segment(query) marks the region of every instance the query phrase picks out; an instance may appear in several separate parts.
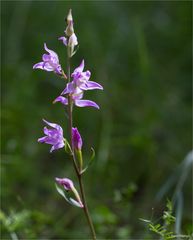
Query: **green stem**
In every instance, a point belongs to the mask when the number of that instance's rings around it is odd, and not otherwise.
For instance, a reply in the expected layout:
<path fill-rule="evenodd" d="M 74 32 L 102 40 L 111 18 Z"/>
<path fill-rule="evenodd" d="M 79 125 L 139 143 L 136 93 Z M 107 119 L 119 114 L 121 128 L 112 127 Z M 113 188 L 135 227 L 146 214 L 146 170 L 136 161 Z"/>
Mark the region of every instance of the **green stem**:
<path fill-rule="evenodd" d="M 89 225 L 92 235 L 93 240 L 96 240 L 96 235 L 93 223 L 91 218 L 89 212 L 86 200 L 85 194 L 84 187 L 82 179 L 82 175 L 79 174 L 78 178 L 79 180 L 80 189 L 82 198 L 82 200 L 84 207 L 83 209 L 87 219 L 87 221 Z"/>
<path fill-rule="evenodd" d="M 78 179 L 81 193 L 83 205 L 84 205 L 83 209 L 92 235 L 93 240 L 96 240 L 96 235 L 93 223 L 92 224 L 92 220 L 90 216 L 87 204 L 85 194 L 84 187 L 82 179 L 82 176 L 78 168 L 76 163 L 75 152 L 72 141 L 72 131 L 73 123 L 72 112 L 73 104 L 71 96 L 69 94 L 68 99 L 68 116 L 69 124 L 70 142 L 72 151 L 73 165 Z M 67 77 L 69 83 L 71 79 L 70 76 L 70 58 L 68 54 L 67 59 Z"/>

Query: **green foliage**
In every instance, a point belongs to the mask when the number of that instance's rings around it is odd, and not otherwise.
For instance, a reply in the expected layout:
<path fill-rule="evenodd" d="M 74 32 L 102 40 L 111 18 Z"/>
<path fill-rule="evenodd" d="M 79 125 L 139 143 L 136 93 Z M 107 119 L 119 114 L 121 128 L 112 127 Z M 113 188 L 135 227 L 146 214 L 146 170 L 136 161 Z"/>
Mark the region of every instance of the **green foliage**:
<path fill-rule="evenodd" d="M 149 227 L 150 231 L 151 231 L 161 236 L 164 240 L 168 240 L 170 239 L 177 238 L 173 235 L 175 234 L 172 232 L 166 231 L 168 230 L 164 228 L 166 227 L 159 225 L 161 224 L 157 224 L 155 225 L 149 224 Z"/>
<path fill-rule="evenodd" d="M 175 222 L 175 220 L 176 220 L 174 216 L 172 216 L 172 202 L 168 200 L 167 201 L 166 207 L 166 211 L 164 211 L 163 215 L 163 219 L 166 226 L 168 226 Z"/>
<path fill-rule="evenodd" d="M 176 219 L 175 218 L 172 214 L 172 207 L 173 209 L 172 202 L 168 200 L 167 199 L 166 209 L 163 213 L 163 214 L 161 218 L 163 220 L 162 224 L 158 223 L 153 223 L 151 220 L 141 219 L 140 220 L 146 223 L 148 223 L 148 227 L 150 231 L 160 236 L 162 240 L 179 239 L 189 239 L 192 237 L 189 235 L 175 235 L 173 231 L 171 231 L 171 230 Z"/>
<path fill-rule="evenodd" d="M 26 224 L 26 221 L 28 221 L 31 214 L 28 210 L 23 210 L 22 212 L 18 212 L 18 213 L 12 211 L 10 215 L 8 216 L 6 216 L 1 210 L 0 215 L 0 220 L 7 231 L 11 233 L 23 228 Z"/>
<path fill-rule="evenodd" d="M 16 212 L 12 210 L 9 214 L 5 214 L 5 212 L 1 211 L 0 212 L 1 232 L 1 236 L 4 236 L 3 239 L 9 239 L 16 240 L 20 239 L 20 235 L 23 238 L 27 239 L 32 238 L 36 238 L 39 232 L 44 231 L 45 226 L 46 226 L 51 223 L 51 220 L 49 216 L 48 216 L 44 213 L 37 211 L 33 211 L 25 209 L 21 210 L 23 211 L 17 212 Z"/>
<path fill-rule="evenodd" d="M 95 223 L 96 229 L 99 234 L 99 240 L 107 231 L 109 232 L 108 235 L 109 237 L 112 236 L 115 229 L 116 225 L 118 221 L 118 219 L 116 215 L 108 206 L 100 205 L 99 204 L 95 210 L 93 214 L 92 213 L 93 220 Z"/>

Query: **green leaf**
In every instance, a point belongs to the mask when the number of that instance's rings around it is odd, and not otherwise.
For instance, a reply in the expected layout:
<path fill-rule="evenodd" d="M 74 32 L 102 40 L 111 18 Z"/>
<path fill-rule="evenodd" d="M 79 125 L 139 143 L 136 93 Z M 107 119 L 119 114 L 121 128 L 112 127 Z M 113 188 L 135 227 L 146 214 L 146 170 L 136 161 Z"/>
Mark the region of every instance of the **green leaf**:
<path fill-rule="evenodd" d="M 93 162 L 95 156 L 95 152 L 94 148 L 91 148 L 92 154 L 90 159 L 87 165 L 81 172 L 81 174 L 83 174 Z"/>
<path fill-rule="evenodd" d="M 55 184 L 56 189 L 59 194 L 70 204 L 77 207 L 82 208 L 82 206 L 75 200 L 69 196 L 67 191 L 64 190 L 57 186 L 59 185 Z"/>
<path fill-rule="evenodd" d="M 166 203 L 167 210 L 168 212 L 172 212 L 173 208 L 172 202 L 168 199 L 167 200 L 167 205 Z"/>

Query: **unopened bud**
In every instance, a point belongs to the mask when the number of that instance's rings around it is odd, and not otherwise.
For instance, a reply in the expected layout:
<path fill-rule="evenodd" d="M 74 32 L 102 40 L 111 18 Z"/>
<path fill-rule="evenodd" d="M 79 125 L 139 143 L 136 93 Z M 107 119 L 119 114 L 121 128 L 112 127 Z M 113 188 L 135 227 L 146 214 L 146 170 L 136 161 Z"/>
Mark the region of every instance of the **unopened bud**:
<path fill-rule="evenodd" d="M 71 57 L 75 54 L 74 49 L 76 45 L 78 45 L 77 37 L 76 37 L 75 33 L 73 34 L 69 37 L 68 44 L 68 56 Z"/>
<path fill-rule="evenodd" d="M 74 21 L 69 21 L 69 22 L 65 31 L 67 37 L 69 37 L 74 33 L 73 22 Z"/>
<path fill-rule="evenodd" d="M 67 19 L 67 21 L 68 26 L 70 22 L 73 22 L 72 14 L 72 10 L 70 9 L 67 16 L 66 21 Z"/>
<path fill-rule="evenodd" d="M 82 139 L 80 134 L 77 128 L 72 128 L 72 139 L 73 147 L 77 150 L 81 150 L 82 146 Z"/>
<path fill-rule="evenodd" d="M 65 190 L 70 191 L 72 191 L 77 201 L 76 202 L 73 198 L 72 200 L 74 200 L 77 204 L 78 202 L 79 207 L 83 208 L 84 206 L 82 202 L 78 192 L 74 186 L 73 182 L 70 179 L 66 178 L 55 178 L 56 182 L 62 186 L 63 186 Z"/>
<path fill-rule="evenodd" d="M 82 153 L 81 149 L 82 147 L 82 139 L 80 134 L 77 128 L 72 128 L 72 141 L 75 152 L 76 158 L 78 162 L 80 172 L 81 171 L 82 171 L 83 164 Z"/>

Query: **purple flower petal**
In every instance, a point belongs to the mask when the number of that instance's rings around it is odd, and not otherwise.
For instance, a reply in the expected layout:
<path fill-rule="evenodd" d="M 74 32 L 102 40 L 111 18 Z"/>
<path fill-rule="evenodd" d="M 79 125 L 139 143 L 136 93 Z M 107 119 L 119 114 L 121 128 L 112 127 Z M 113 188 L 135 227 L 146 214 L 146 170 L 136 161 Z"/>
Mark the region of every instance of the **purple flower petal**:
<path fill-rule="evenodd" d="M 68 43 L 69 46 L 73 47 L 77 45 L 78 45 L 78 43 L 76 35 L 73 33 L 70 37 Z"/>
<path fill-rule="evenodd" d="M 46 44 L 45 42 L 44 44 L 44 48 L 50 55 L 52 57 L 58 62 L 59 62 L 59 60 L 58 56 L 54 51 L 49 49 Z"/>
<path fill-rule="evenodd" d="M 45 136 L 40 138 L 39 137 L 38 142 L 43 143 L 46 141 L 47 137 L 48 136 Z"/>
<path fill-rule="evenodd" d="M 47 71 L 53 71 L 58 74 L 61 75 L 62 75 L 62 71 L 61 66 L 59 63 L 59 59 L 57 54 L 53 51 L 47 48 L 46 43 L 44 43 L 44 46 L 45 50 L 50 54 L 43 54 L 42 58 L 43 62 L 40 62 L 34 65 L 33 68 L 33 69 L 37 69 L 37 68 Z"/>
<path fill-rule="evenodd" d="M 51 66 L 48 62 L 44 62 L 43 69 L 43 70 L 50 71 L 54 71 L 55 70 L 53 66 Z"/>
<path fill-rule="evenodd" d="M 82 139 L 80 134 L 77 128 L 72 128 L 72 142 L 75 149 L 81 150 L 82 146 L 83 142 L 82 144 Z"/>
<path fill-rule="evenodd" d="M 68 105 L 68 99 L 64 97 L 60 96 L 58 97 L 53 101 L 54 103 L 59 102 L 60 102 L 65 105 Z"/>
<path fill-rule="evenodd" d="M 50 150 L 50 153 L 54 152 L 53 151 L 64 147 L 65 143 L 64 145 L 64 142 L 59 142 L 61 143 L 58 143 L 52 146 Z"/>
<path fill-rule="evenodd" d="M 51 152 L 60 148 L 64 147 L 65 143 L 64 144 L 63 130 L 61 126 L 57 124 L 53 123 L 51 123 L 43 119 L 44 122 L 48 125 L 52 127 L 52 129 L 48 129 L 47 127 L 44 127 L 44 134 L 47 135 L 38 139 L 38 142 L 42 143 L 51 144 L 52 146 L 50 150 L 50 152 Z"/>
<path fill-rule="evenodd" d="M 46 54 L 43 54 L 42 56 L 42 60 L 45 61 L 49 61 L 50 59 L 50 55 Z"/>
<path fill-rule="evenodd" d="M 83 59 L 80 65 L 79 64 L 79 68 L 78 66 L 71 75 L 72 77 L 76 75 L 78 73 L 79 73 L 83 72 L 84 66 L 84 59 Z"/>
<path fill-rule="evenodd" d="M 83 91 L 79 88 L 76 88 L 72 95 L 73 102 L 74 101 L 82 99 L 83 95 Z"/>
<path fill-rule="evenodd" d="M 91 73 L 88 69 L 86 72 L 80 72 L 75 75 L 74 74 L 73 81 L 83 83 L 88 81 L 91 75 Z"/>
<path fill-rule="evenodd" d="M 65 189 L 66 190 L 72 190 L 74 188 L 74 184 L 73 183 L 70 179 L 66 178 L 55 178 L 55 180 L 56 180 L 58 184 L 62 185 Z"/>
<path fill-rule="evenodd" d="M 50 136 L 46 136 L 46 138 L 44 142 L 44 143 L 52 145 L 56 145 L 58 140 L 58 139 L 52 137 L 52 135 Z M 58 136 L 58 135 L 59 134 L 55 135 Z"/>
<path fill-rule="evenodd" d="M 87 81 L 85 84 L 80 87 L 82 90 L 88 90 L 99 89 L 103 90 L 103 87 L 99 84 L 93 81 Z"/>
<path fill-rule="evenodd" d="M 75 105 L 79 107 L 93 107 L 99 109 L 99 107 L 95 102 L 88 100 L 75 100 Z"/>
<path fill-rule="evenodd" d="M 67 45 L 67 38 L 63 36 L 57 39 L 60 40 L 61 40 L 66 47 Z"/>
<path fill-rule="evenodd" d="M 75 90 L 74 84 L 75 83 L 71 82 L 67 84 L 66 87 L 61 94 L 62 95 L 63 95 L 74 92 Z"/>
<path fill-rule="evenodd" d="M 91 73 L 88 69 L 85 73 L 86 77 L 89 78 L 90 78 L 91 74 Z"/>
<path fill-rule="evenodd" d="M 37 63 L 33 65 L 33 69 L 44 69 L 44 62 L 41 62 Z"/>
<path fill-rule="evenodd" d="M 58 74 L 61 75 L 62 73 L 62 69 L 60 65 L 58 65 L 55 69 L 54 71 Z"/>
<path fill-rule="evenodd" d="M 58 135 L 58 131 L 60 131 L 60 128 L 56 129 L 49 129 L 46 127 L 44 127 L 44 131 L 43 129 L 45 135 L 47 135 L 49 137 L 54 135 L 57 136 Z M 53 139 L 52 142 L 54 139 L 53 137 Z"/>
<path fill-rule="evenodd" d="M 64 95 L 69 93 L 68 87 L 68 83 L 66 87 L 62 92 L 61 95 Z"/>
<path fill-rule="evenodd" d="M 48 125 L 58 130 L 62 130 L 62 128 L 57 124 L 46 121 L 48 120 L 43 119 L 44 122 Z"/>

